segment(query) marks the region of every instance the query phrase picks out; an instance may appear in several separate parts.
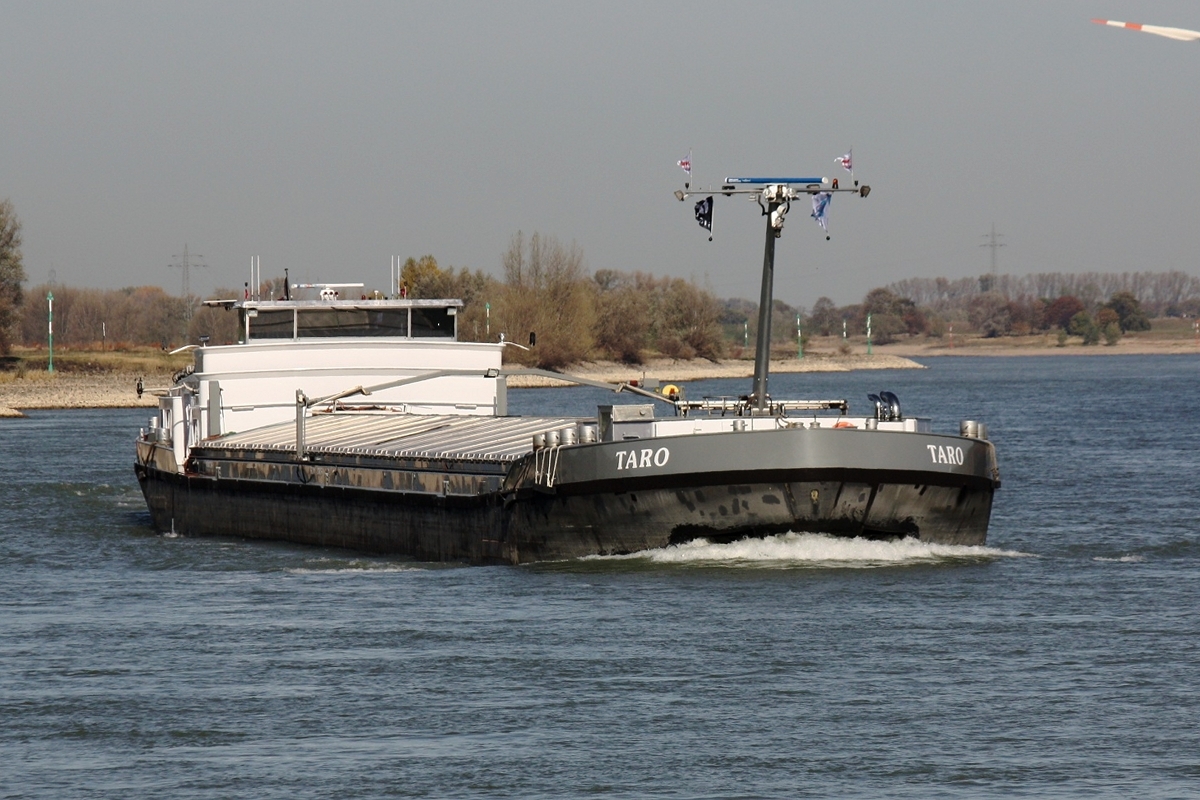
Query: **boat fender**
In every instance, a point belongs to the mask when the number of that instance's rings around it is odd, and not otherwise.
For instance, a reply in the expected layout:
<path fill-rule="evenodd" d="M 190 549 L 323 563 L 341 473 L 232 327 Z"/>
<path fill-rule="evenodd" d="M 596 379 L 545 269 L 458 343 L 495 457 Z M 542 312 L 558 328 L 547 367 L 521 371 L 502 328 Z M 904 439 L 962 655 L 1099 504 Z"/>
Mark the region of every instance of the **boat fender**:
<path fill-rule="evenodd" d="M 834 429 L 853 429 L 858 427 L 851 422 L 844 420 L 838 422 L 834 425 Z"/>

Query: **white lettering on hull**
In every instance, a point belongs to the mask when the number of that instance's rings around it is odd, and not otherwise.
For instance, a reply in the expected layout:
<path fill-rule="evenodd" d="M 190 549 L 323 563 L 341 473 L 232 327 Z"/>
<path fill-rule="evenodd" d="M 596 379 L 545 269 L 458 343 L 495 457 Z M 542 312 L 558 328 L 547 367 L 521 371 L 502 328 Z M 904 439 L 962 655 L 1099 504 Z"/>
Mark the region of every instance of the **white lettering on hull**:
<path fill-rule="evenodd" d="M 932 445 L 925 445 L 929 451 L 932 463 L 938 464 L 963 465 L 965 460 L 965 453 L 963 447 Z"/>
<path fill-rule="evenodd" d="M 662 467 L 668 463 L 670 456 L 670 450 L 665 447 L 661 447 L 656 450 L 652 448 L 645 448 L 638 450 L 616 451 L 617 470 L 645 469 L 653 466 Z"/>

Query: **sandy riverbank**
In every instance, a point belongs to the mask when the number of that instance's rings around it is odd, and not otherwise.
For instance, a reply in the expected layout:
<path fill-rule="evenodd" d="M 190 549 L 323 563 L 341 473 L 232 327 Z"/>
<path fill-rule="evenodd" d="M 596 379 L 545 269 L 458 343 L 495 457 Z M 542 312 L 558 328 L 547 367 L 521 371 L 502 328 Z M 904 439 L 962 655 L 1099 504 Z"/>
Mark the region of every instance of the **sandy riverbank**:
<path fill-rule="evenodd" d="M 937 356 L 1084 356 L 1177 354 L 1200 353 L 1200 349 L 1193 338 L 1145 339 L 1130 335 L 1113 345 L 1081 346 L 1076 339 L 1061 348 L 1052 336 L 1034 336 L 1016 340 L 1011 337 L 992 339 L 968 338 L 951 347 L 948 340 L 921 340 L 917 342 L 899 342 L 876 348 L 875 354 L 842 355 L 815 347 L 801 359 L 790 358 L 770 362 L 772 374 L 795 372 L 846 372 L 856 370 L 923 368 L 915 359 Z M 20 376 L 0 373 L 0 417 L 22 416 L 22 409 L 157 407 L 156 398 L 148 394 L 138 399 L 135 388 L 137 373 L 27 372 Z M 663 384 L 718 378 L 750 378 L 753 374 L 753 361 L 728 359 L 714 362 L 701 359 L 684 361 L 659 358 L 638 366 L 607 362 L 589 362 L 564 370 L 574 375 L 603 382 L 656 381 Z M 535 376 L 513 376 L 508 384 L 515 388 L 566 385 L 559 381 Z M 146 388 L 167 386 L 170 381 L 169 373 L 145 375 Z"/>
<path fill-rule="evenodd" d="M 96 374 L 57 372 L 53 374 L 28 372 L 21 376 L 0 375 L 0 417 L 22 416 L 21 410 L 33 409 L 157 407 L 157 399 L 148 393 L 139 398 L 136 393 L 137 374 L 117 372 Z M 741 360 L 722 361 L 655 359 L 637 367 L 608 362 L 582 364 L 566 371 L 580 377 L 613 383 L 649 380 L 677 383 L 710 378 L 739 378 L 753 376 L 753 362 Z M 862 369 L 902 369 L 922 368 L 917 362 L 891 355 L 816 356 L 772 362 L 771 372 L 839 372 Z M 509 385 L 514 388 L 565 385 L 560 382 L 535 376 L 515 376 L 509 379 Z M 144 376 L 146 389 L 170 385 L 169 374 Z"/>
<path fill-rule="evenodd" d="M 116 372 L 95 374 L 59 372 L 53 373 L 27 373 L 22 376 L 0 375 L 0 417 L 22 416 L 19 409 L 80 408 L 108 408 L 157 407 L 157 398 L 148 394 L 138 399 L 136 391 L 137 375 Z M 170 374 L 144 376 L 146 388 L 167 386 L 170 382 Z"/>
<path fill-rule="evenodd" d="M 1111 345 L 1100 344 L 1084 346 L 1074 339 L 1061 348 L 1054 337 L 1026 337 L 1015 341 L 1009 337 L 992 339 L 972 338 L 951 348 L 946 340 L 892 343 L 882 348 L 886 353 L 909 358 L 936 356 L 1090 356 L 1129 355 L 1156 355 L 1200 353 L 1200 348 L 1193 339 L 1140 339 L 1128 336 Z"/>
<path fill-rule="evenodd" d="M 748 378 L 754 375 L 754 361 L 729 359 L 717 361 L 699 359 L 683 361 L 662 358 L 652 359 L 641 365 L 629 365 L 612 362 L 587 362 L 562 370 L 578 377 L 611 383 L 658 380 L 661 384 L 720 378 Z M 910 359 L 890 354 L 860 355 L 848 355 L 811 354 L 802 359 L 771 360 L 770 369 L 771 374 L 810 372 L 847 372 L 855 370 L 899 369 L 922 369 L 922 365 Z M 565 385 L 561 382 L 538 376 L 513 376 L 508 381 L 510 387 L 535 387 Z"/>

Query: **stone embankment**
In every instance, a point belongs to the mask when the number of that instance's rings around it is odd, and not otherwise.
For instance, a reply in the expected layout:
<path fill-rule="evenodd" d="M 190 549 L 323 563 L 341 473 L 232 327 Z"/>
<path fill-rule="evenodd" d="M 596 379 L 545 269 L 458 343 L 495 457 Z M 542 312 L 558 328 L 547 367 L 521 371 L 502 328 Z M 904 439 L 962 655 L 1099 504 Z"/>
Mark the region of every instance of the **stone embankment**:
<path fill-rule="evenodd" d="M 0 417 L 23 416 L 20 410 L 31 409 L 157 407 L 157 398 L 149 394 L 138 397 L 136 390 L 137 375 L 121 373 L 90 374 L 57 372 L 51 373 L 26 373 L 21 376 L 0 374 Z M 170 385 L 170 375 L 144 375 L 145 388 L 149 389 Z"/>

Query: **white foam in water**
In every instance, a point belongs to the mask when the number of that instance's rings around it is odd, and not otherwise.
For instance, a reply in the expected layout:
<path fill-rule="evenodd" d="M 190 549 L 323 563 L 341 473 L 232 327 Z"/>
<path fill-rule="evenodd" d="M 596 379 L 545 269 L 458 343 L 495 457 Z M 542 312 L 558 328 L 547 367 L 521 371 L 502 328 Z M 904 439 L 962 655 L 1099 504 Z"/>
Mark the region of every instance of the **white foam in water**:
<path fill-rule="evenodd" d="M 846 538 L 810 533 L 788 533 L 762 538 L 749 538 L 726 544 L 714 544 L 704 539 L 624 556 L 596 557 L 618 559 L 645 559 L 655 563 L 684 563 L 770 567 L 805 566 L 863 568 L 940 562 L 950 560 L 974 560 L 1024 556 L 1028 554 L 980 546 L 942 545 L 922 542 L 909 538 L 893 541 L 876 541 L 859 538 Z"/>
<path fill-rule="evenodd" d="M 1103 562 L 1130 563 L 1142 563 L 1146 561 L 1145 557 L 1140 555 L 1131 554 L 1118 557 L 1094 557 L 1094 561 Z"/>
<path fill-rule="evenodd" d="M 308 575 L 320 575 L 382 573 L 412 571 L 420 568 L 408 563 L 377 562 L 354 560 L 347 561 L 324 558 L 308 560 L 314 564 L 328 563 L 330 566 L 319 566 L 288 568 L 283 570 L 289 574 Z"/>

